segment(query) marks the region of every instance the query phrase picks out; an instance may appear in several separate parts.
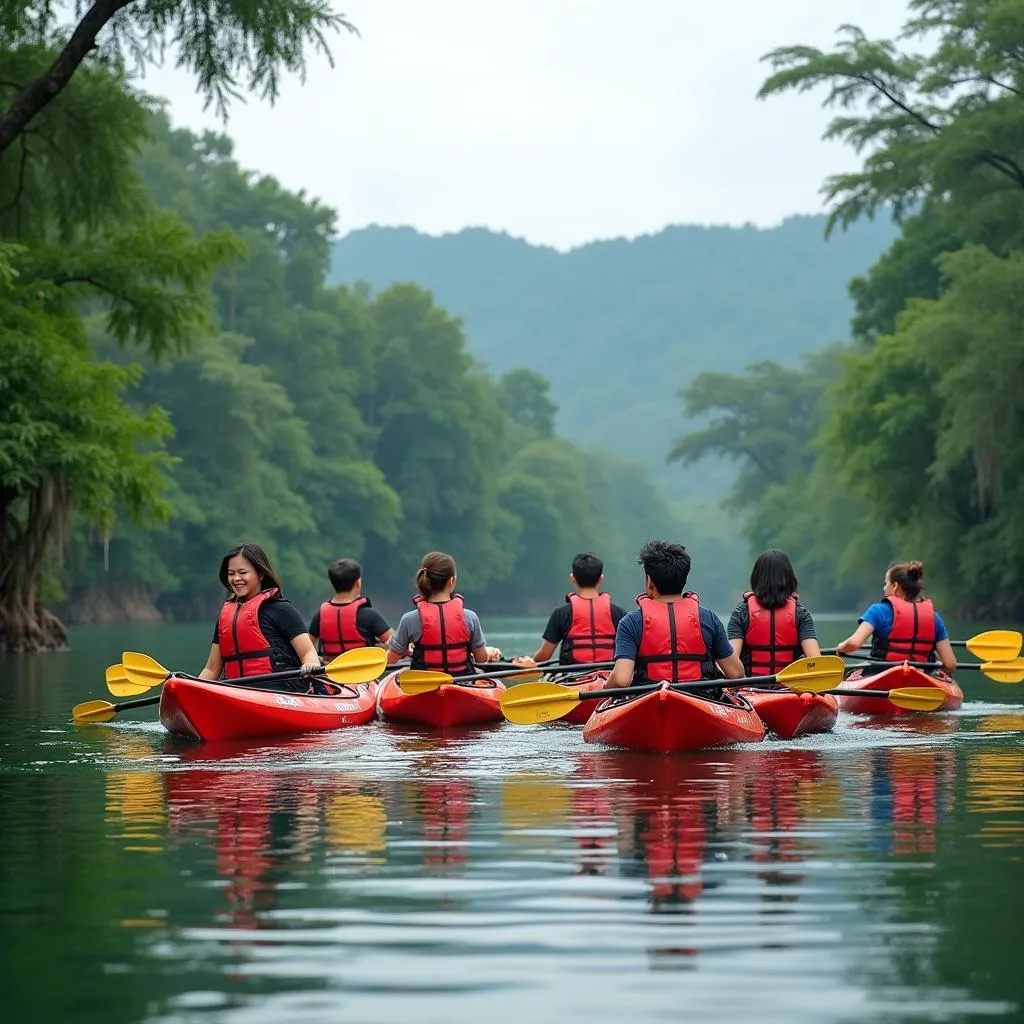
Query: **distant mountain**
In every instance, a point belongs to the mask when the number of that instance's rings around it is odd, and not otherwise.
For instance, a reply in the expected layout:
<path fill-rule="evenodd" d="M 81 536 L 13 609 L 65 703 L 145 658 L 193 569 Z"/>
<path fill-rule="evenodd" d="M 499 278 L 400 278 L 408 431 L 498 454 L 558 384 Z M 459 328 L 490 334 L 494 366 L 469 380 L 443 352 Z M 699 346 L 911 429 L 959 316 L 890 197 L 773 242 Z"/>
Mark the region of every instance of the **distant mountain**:
<path fill-rule="evenodd" d="M 632 240 L 597 241 L 565 253 L 481 228 L 435 237 L 407 228 L 370 227 L 353 232 L 334 243 L 332 283 L 364 281 L 379 289 L 395 281 L 418 281 L 432 290 L 440 303 L 464 320 L 471 350 L 497 374 L 522 365 L 542 371 L 551 379 L 560 432 L 577 443 L 602 446 L 642 458 L 668 493 L 679 497 L 722 492 L 732 475 L 726 466 L 684 469 L 664 463 L 672 440 L 687 429 L 676 392 L 702 370 L 737 371 L 766 357 L 793 365 L 802 354 L 847 337 L 852 306 L 846 288 L 851 278 L 863 273 L 897 236 L 889 221 L 864 222 L 824 240 L 825 216 L 797 216 L 772 229 L 678 226 Z"/>

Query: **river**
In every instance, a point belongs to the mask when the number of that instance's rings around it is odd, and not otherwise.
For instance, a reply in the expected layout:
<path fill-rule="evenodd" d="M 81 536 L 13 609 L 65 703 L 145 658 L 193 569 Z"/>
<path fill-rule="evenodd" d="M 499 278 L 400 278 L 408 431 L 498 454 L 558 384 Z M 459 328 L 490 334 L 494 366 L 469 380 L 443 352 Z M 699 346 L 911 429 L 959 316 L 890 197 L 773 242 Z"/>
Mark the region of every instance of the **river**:
<path fill-rule="evenodd" d="M 273 1024 L 416 1024 L 693 1021 L 813 1022 L 1022 1020 L 1024 1011 L 1024 686 L 1002 686 L 964 672 L 965 705 L 958 713 L 886 721 L 842 718 L 833 734 L 690 755 L 639 755 L 584 745 L 577 728 L 496 726 L 442 737 L 378 724 L 331 734 L 223 748 L 192 746 L 164 735 L 152 707 L 103 725 L 73 726 L 71 704 L 106 694 L 101 673 L 124 649 L 146 651 L 172 667 L 196 671 L 208 647 L 209 625 L 74 629 L 72 654 L 0 657 L 0 987 L 5 1019 L 14 1022 Z M 487 638 L 510 654 L 533 649 L 542 620 L 491 620 Z M 823 642 L 838 640 L 851 623 L 820 621 Z M 982 628 L 958 624 L 957 637 Z"/>

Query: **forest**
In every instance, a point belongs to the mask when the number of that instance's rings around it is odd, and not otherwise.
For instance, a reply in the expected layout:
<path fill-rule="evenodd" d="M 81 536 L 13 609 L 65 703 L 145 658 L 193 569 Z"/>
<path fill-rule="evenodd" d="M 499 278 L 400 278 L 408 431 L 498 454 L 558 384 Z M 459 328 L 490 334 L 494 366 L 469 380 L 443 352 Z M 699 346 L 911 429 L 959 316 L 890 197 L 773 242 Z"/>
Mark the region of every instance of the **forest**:
<path fill-rule="evenodd" d="M 882 565 L 893 554 L 924 559 L 932 587 L 961 615 L 1008 616 L 1024 611 L 1021 432 L 1024 79 L 1019 66 L 1024 20 L 1007 0 L 915 0 L 906 36 L 897 44 L 871 41 L 851 27 L 834 53 L 797 45 L 774 51 L 762 95 L 819 89 L 840 112 L 828 132 L 864 153 L 862 169 L 826 182 L 830 229 L 882 221 L 859 254 L 899 232 L 881 256 L 852 279 L 849 339 L 810 334 L 792 311 L 765 303 L 739 334 L 730 304 L 755 272 L 737 265 L 735 285 L 721 288 L 721 334 L 704 322 L 697 350 L 717 349 L 728 362 L 682 378 L 682 403 L 668 395 L 676 427 L 655 431 L 672 466 L 702 468 L 710 457 L 737 464 L 725 515 L 706 503 L 714 488 L 687 487 L 685 503 L 661 496 L 646 462 L 591 446 L 607 438 L 609 401 L 597 401 L 590 444 L 560 436 L 552 378 L 561 386 L 574 367 L 527 358 L 524 337 L 500 339 L 516 356 L 493 371 L 472 354 L 458 308 L 446 309 L 420 281 L 337 283 L 336 213 L 315 199 L 237 165 L 228 135 L 181 131 L 161 103 L 139 91 L 126 68 L 145 42 L 175 31 L 201 91 L 225 111 L 240 88 L 273 97 L 278 77 L 349 25 L 315 2 L 286 0 L 261 21 L 249 5 L 225 4 L 222 32 L 203 34 L 189 2 L 155 22 L 144 7 L 125 8 L 123 31 L 100 34 L 118 8 L 69 38 L 52 12 L 2 6 L 0 98 L 0 647 L 43 650 L 66 642 L 64 623 L 207 616 L 220 600 L 215 574 L 221 552 L 243 538 L 266 545 L 291 595 L 305 605 L 325 595 L 327 562 L 343 554 L 364 560 L 368 593 L 404 605 L 419 556 L 431 547 L 449 550 L 460 562 L 460 588 L 484 609 L 540 613 L 559 600 L 574 551 L 598 550 L 621 602 L 638 588 L 634 550 L 652 534 L 681 538 L 696 554 L 692 584 L 720 608 L 740 591 L 751 548 L 783 545 L 798 561 L 802 595 L 817 607 L 848 608 L 876 591 Z M 690 352 L 666 296 L 687 270 L 677 268 L 649 291 L 649 313 L 678 344 L 652 355 L 641 389 Z M 590 354 L 609 381 L 617 380 L 614 354 L 631 335 L 622 321 Z M 820 285 L 802 264 L 774 268 L 821 303 Z M 592 323 L 607 316 L 617 291 L 586 286 Z M 655 434 L 618 406 L 615 431 Z"/>

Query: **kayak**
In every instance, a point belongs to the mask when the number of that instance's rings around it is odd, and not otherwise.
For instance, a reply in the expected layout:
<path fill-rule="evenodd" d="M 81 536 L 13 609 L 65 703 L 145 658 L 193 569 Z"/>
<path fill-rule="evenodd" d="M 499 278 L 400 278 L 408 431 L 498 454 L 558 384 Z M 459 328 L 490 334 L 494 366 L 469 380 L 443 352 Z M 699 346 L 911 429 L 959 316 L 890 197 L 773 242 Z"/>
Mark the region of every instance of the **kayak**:
<path fill-rule="evenodd" d="M 291 735 L 307 732 L 333 730 L 348 726 L 366 724 L 375 717 L 376 681 L 353 686 L 326 683 L 339 692 L 324 696 L 313 696 L 176 676 L 171 676 L 164 684 L 159 705 L 159 719 L 169 733 L 204 741 L 224 741 L 266 736 Z"/>
<path fill-rule="evenodd" d="M 598 743 L 638 750 L 648 750 L 662 753 L 709 748 L 743 742 L 756 742 L 765 739 L 765 727 L 745 698 L 733 691 L 724 690 L 720 699 L 674 690 L 667 681 L 657 690 L 634 696 L 607 698 L 599 703 L 584 728 L 583 737 L 586 742 Z"/>
<path fill-rule="evenodd" d="M 834 727 L 838 718 L 839 704 L 837 698 L 831 695 L 805 692 L 800 694 L 787 689 L 778 690 L 743 688 L 738 690 L 749 702 L 768 730 L 780 739 L 790 739 L 808 734 L 830 732 Z"/>
<path fill-rule="evenodd" d="M 415 694 L 405 694 L 398 684 L 398 671 L 383 679 L 377 694 L 377 710 L 382 718 L 389 721 L 443 728 L 501 721 L 500 698 L 505 689 L 500 680 L 488 679 L 441 685 L 436 690 Z"/>
<path fill-rule="evenodd" d="M 550 680 L 577 692 L 587 692 L 603 688 L 610 672 L 600 670 L 573 678 L 561 677 L 548 675 Z M 585 724 L 593 713 L 598 702 L 593 700 L 579 702 L 570 713 L 555 721 L 573 724 Z"/>
<path fill-rule="evenodd" d="M 844 689 L 887 690 L 902 687 L 934 687 L 945 693 L 945 700 L 937 711 L 949 711 L 958 709 L 963 702 L 963 692 L 953 679 L 941 670 L 926 672 L 907 663 L 898 663 L 889 668 L 864 676 L 864 668 L 854 668 L 846 676 L 842 685 Z M 890 716 L 922 713 L 899 708 L 884 699 L 844 696 L 839 698 L 840 709 L 852 713 Z"/>

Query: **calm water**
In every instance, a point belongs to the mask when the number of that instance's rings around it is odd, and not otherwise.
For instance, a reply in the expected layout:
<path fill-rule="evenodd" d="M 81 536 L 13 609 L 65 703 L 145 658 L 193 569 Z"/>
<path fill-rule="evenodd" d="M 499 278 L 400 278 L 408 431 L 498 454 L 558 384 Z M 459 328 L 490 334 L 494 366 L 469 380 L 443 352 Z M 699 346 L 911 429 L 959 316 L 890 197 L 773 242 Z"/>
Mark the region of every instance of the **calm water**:
<path fill-rule="evenodd" d="M 592 748 L 570 727 L 497 727 L 442 737 L 377 725 L 328 735 L 225 749 L 187 745 L 164 736 L 151 708 L 104 725 L 75 728 L 68 718 L 72 703 L 105 693 L 101 670 L 125 649 L 145 650 L 173 667 L 195 671 L 203 660 L 209 628 L 91 629 L 73 634 L 73 654 L 0 658 L 0 979 L 5 1021 L 402 1024 L 594 1021 L 950 1021 L 1024 1018 L 1024 686 L 999 686 L 964 673 L 968 701 L 959 713 L 891 724 L 846 719 L 830 736 L 694 755 L 641 755 Z M 532 650 L 540 620 L 488 622 L 489 639 L 509 653 Z M 849 623 L 825 623 L 825 640 L 838 639 Z"/>

